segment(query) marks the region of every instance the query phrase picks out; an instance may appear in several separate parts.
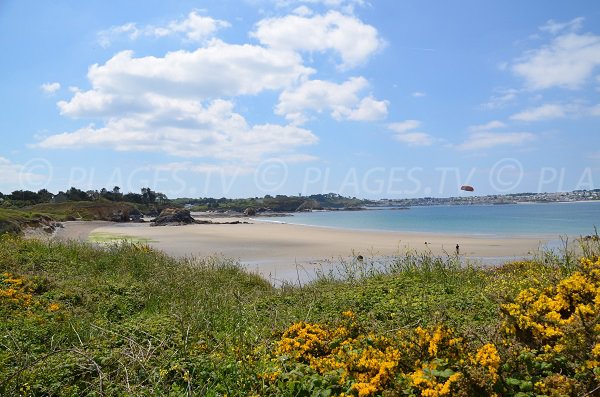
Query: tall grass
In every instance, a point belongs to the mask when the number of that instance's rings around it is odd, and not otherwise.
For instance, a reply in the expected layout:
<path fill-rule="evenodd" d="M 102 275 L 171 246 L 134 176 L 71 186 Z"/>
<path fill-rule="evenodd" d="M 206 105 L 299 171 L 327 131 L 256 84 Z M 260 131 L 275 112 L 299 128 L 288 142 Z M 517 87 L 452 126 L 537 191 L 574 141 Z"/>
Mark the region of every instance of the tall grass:
<path fill-rule="evenodd" d="M 523 288 L 549 284 L 575 269 L 577 251 L 546 253 L 536 260 L 492 268 L 464 264 L 454 255 L 439 256 L 411 251 L 384 262 L 372 257 L 341 262 L 332 272 L 322 272 L 314 282 L 302 285 L 291 283 L 276 288 L 259 276 L 248 273 L 236 262 L 224 257 L 173 259 L 142 244 L 122 243 L 101 249 L 80 243 L 46 242 L 3 235 L 0 239 L 0 286 L 2 290 L 0 312 L 0 395 L 217 395 L 280 394 L 281 390 L 269 388 L 259 376 L 271 360 L 269 353 L 283 331 L 294 322 L 337 323 L 341 312 L 352 310 L 367 332 L 384 335 L 412 327 L 444 323 L 472 335 L 490 335 L 498 324 L 499 302 L 514 296 Z M 587 255 L 597 255 L 600 251 L 598 241 L 586 241 L 578 250 Z"/>

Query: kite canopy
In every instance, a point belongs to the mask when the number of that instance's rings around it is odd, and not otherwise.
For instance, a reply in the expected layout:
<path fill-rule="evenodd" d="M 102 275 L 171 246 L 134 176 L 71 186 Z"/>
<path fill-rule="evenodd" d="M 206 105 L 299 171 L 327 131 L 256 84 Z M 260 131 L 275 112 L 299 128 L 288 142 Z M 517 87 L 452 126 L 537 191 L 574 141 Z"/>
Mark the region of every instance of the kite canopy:
<path fill-rule="evenodd" d="M 462 185 L 460 189 L 466 191 L 473 192 L 474 190 L 475 189 L 471 186 L 467 185 Z"/>

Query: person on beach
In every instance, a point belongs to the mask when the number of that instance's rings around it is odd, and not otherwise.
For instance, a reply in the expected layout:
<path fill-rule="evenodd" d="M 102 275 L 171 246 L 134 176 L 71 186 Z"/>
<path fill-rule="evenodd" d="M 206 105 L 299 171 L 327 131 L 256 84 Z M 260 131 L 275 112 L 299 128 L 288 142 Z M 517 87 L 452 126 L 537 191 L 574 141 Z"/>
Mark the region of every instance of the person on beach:
<path fill-rule="evenodd" d="M 460 248 L 458 243 L 456 246 L 456 255 L 459 255 L 460 253 Z"/>

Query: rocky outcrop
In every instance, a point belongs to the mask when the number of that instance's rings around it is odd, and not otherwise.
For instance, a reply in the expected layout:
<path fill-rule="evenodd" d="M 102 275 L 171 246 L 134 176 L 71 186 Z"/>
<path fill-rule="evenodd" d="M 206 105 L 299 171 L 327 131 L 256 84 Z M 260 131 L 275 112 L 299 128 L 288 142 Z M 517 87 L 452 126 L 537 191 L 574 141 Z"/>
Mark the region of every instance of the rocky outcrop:
<path fill-rule="evenodd" d="M 113 212 L 109 218 L 110 221 L 115 222 L 128 222 L 130 219 L 129 213 L 129 209 L 118 209 Z"/>
<path fill-rule="evenodd" d="M 185 209 L 177 208 L 167 208 L 162 211 L 156 218 L 151 221 L 151 226 L 179 225 L 184 225 L 188 224 L 197 223 L 191 215 L 189 210 Z"/>
<path fill-rule="evenodd" d="M 257 212 L 256 211 L 254 208 L 250 207 L 246 208 L 243 212 L 245 216 L 255 216 Z"/>
<path fill-rule="evenodd" d="M 321 210 L 322 206 L 316 200 L 308 199 L 310 200 L 305 200 L 296 210 L 297 212 L 308 211 L 317 210 Z"/>
<path fill-rule="evenodd" d="M 140 209 L 134 208 L 130 211 L 129 212 L 129 220 L 133 222 L 143 222 L 143 215 L 141 211 L 138 210 Z"/>

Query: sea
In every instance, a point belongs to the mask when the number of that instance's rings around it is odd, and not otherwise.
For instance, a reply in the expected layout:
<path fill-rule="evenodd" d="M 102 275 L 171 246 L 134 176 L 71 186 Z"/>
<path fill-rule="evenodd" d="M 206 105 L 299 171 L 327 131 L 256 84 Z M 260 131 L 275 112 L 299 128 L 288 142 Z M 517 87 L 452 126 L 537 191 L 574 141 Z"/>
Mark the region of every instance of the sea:
<path fill-rule="evenodd" d="M 504 204 L 498 205 L 458 205 L 436 206 L 415 206 L 404 209 L 392 208 L 372 208 L 360 211 L 318 211 L 297 213 L 290 217 L 277 219 L 284 223 L 335 228 L 365 230 L 418 232 L 499 237 L 517 236 L 558 238 L 562 236 L 575 237 L 595 234 L 595 227 L 600 228 L 600 201 L 581 202 Z"/>

